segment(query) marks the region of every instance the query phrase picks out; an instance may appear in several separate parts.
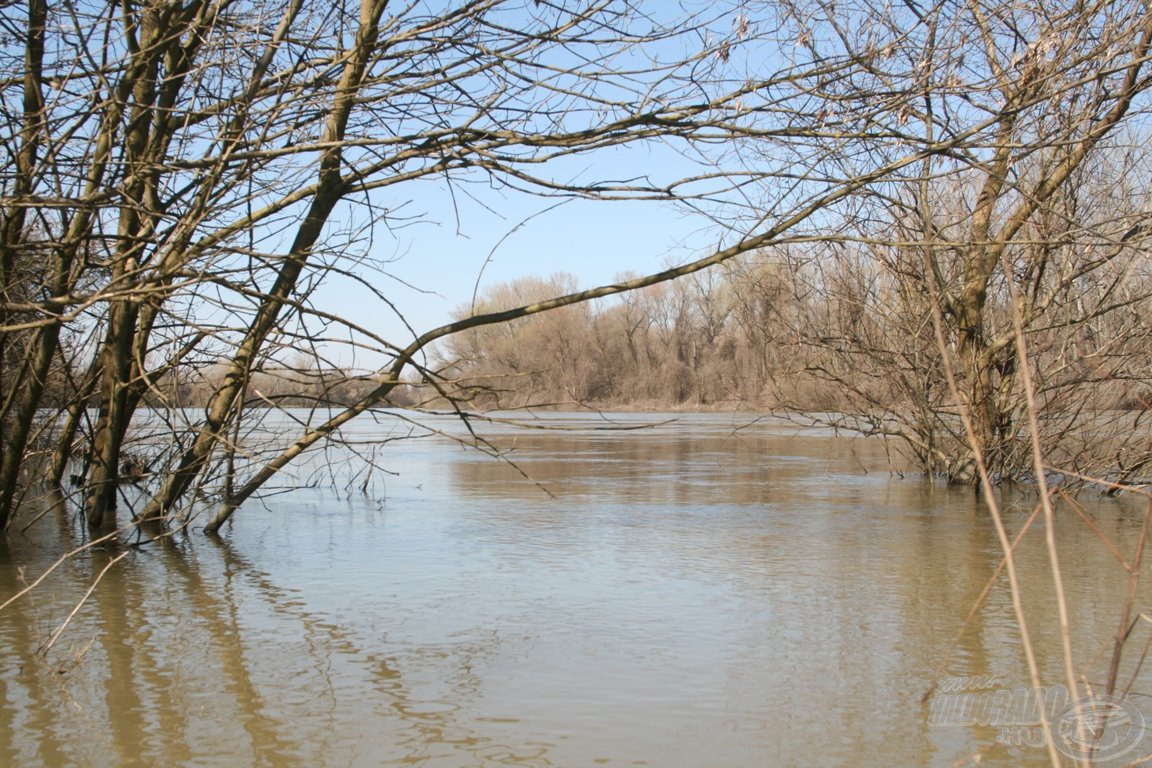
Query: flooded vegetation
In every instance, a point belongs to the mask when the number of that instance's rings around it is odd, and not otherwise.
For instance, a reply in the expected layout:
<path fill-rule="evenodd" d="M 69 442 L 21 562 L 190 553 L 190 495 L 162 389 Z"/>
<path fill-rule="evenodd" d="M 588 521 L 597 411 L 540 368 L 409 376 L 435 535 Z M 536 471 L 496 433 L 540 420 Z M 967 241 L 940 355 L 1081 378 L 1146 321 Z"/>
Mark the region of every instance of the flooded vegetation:
<path fill-rule="evenodd" d="M 390 3 L 386 0 L 6 4 L 2 23 L 0 245 L 0 765 L 671 766 L 1053 764 L 1144 758 L 1149 632 L 1142 581 L 1150 535 L 1152 360 L 1152 19 L 1146 0 L 888 3 L 859 0 L 625 0 Z M 789 414 L 811 429 L 751 416 L 599 417 L 610 409 L 750 409 Z M 463 413 L 513 408 L 584 411 L 518 427 Z"/>

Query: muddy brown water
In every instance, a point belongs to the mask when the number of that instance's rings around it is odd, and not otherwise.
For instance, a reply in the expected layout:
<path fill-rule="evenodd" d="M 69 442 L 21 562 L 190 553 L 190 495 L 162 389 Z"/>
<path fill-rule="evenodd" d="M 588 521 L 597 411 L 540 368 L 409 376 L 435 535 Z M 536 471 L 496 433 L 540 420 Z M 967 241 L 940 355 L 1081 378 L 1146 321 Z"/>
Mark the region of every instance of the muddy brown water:
<path fill-rule="evenodd" d="M 241 508 L 219 543 L 196 532 L 132 552 L 110 569 L 48 654 L 36 653 L 120 547 L 102 547 L 71 559 L 31 594 L 0 612 L 0 765 L 23 766 L 642 766 L 674 767 L 857 766 L 1043 765 L 1049 758 L 1027 726 L 968 723 L 942 709 L 942 696 L 1020 692 L 1031 686 L 1008 591 L 1001 579 L 971 623 L 963 621 L 1002 556 L 988 513 L 971 491 L 889 473 L 882 445 L 742 415 L 551 415 L 544 420 L 566 431 L 480 426 L 517 466 L 500 463 L 436 435 L 384 445 L 367 495 L 345 476 L 360 466 L 351 454 L 329 453 L 330 472 L 295 471 L 317 486 L 270 496 Z M 1101 685 L 1124 598 L 1125 577 L 1112 553 L 1065 509 L 1056 530 L 1079 675 Z M 1019 548 L 1023 596 L 1046 691 L 1064 682 L 1056 607 L 1041 524 Z M 0 543 L 0 596 L 8 597 L 81 539 L 77 521 L 55 517 Z M 1083 498 L 1102 530 L 1130 550 L 1140 530 L 1143 507 L 1136 499 L 1106 500 Z M 367 448 L 408 428 L 387 418 L 356 425 L 348 436 Z M 1126 702 L 1152 721 L 1152 675 L 1141 671 Z M 1027 493 L 1003 491 L 1008 528 L 1018 530 L 1032 509 Z M 1150 622 L 1139 619 L 1122 669 L 1131 678 Z M 1121 735 L 1134 743 L 1113 766 L 1152 752 L 1133 724 Z M 607 432 L 600 427 L 661 422 L 652 429 Z M 431 418 L 432 427 L 462 435 L 451 419 Z"/>

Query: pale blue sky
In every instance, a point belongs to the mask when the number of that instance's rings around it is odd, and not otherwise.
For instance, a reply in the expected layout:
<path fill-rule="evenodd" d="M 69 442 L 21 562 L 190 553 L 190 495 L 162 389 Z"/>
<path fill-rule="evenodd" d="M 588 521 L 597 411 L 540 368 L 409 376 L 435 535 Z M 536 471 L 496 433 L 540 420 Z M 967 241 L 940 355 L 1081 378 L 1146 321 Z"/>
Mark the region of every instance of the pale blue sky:
<path fill-rule="evenodd" d="M 562 200 L 492 190 L 481 184 L 468 187 L 480 203 L 458 190 L 454 201 L 443 181 L 397 187 L 385 206 L 412 199 L 402 212 L 412 216 L 425 211 L 425 220 L 392 232 L 382 224 L 374 230 L 373 256 L 393 259 L 386 271 L 414 287 L 379 276 L 373 279 L 419 334 L 450 321 L 454 310 L 470 301 L 478 280 L 480 293 L 500 283 L 526 276 L 567 272 L 576 276 L 582 289 L 610 282 L 623 271 L 646 273 L 660 270 L 670 261 L 683 262 L 709 249 L 720 237 L 719 229 L 671 202 Z M 314 297 L 320 308 L 339 313 L 403 346 L 413 335 L 365 288 L 339 278 L 333 279 Z M 619 151 L 580 159 L 581 180 L 649 174 L 655 178 L 680 177 L 701 171 L 671 150 L 636 148 L 623 157 Z M 346 354 L 339 354 L 341 362 L 348 363 Z"/>

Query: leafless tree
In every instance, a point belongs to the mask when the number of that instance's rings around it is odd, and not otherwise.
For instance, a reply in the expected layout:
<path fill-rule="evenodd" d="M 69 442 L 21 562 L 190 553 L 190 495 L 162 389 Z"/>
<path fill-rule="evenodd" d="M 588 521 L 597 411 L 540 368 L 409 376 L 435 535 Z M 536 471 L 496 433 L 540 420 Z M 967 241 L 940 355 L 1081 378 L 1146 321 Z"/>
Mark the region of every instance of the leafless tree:
<path fill-rule="evenodd" d="M 967 130 L 979 137 L 934 155 L 856 196 L 806 244 L 787 251 L 793 263 L 802 263 L 803 291 L 812 296 L 806 316 L 793 324 L 806 346 L 823 351 L 806 361 L 807 369 L 845 393 L 844 426 L 899 437 L 922 468 L 954 478 L 976 479 L 969 443 L 957 415 L 960 408 L 971 414 L 977 448 L 993 478 L 1031 474 L 1032 463 L 1020 420 L 1025 405 L 1017 368 L 1010 294 L 1014 289 L 1027 299 L 1022 321 L 1040 366 L 1037 386 L 1050 442 L 1045 449 L 1077 472 L 1098 471 L 1104 456 L 1073 449 L 1074 441 L 1101 448 L 1102 440 L 1083 441 L 1109 405 L 1138 402 L 1144 368 L 1135 350 L 1145 344 L 1149 330 L 1140 318 L 1148 297 L 1143 265 L 1147 251 L 1147 92 L 1151 81 L 1147 65 L 1152 26 L 1145 3 L 943 4 L 927 8 L 908 3 L 907 33 L 867 27 L 859 46 L 880 46 L 881 53 L 865 71 L 868 78 L 891 79 L 893 71 L 919 72 L 921 92 L 878 118 L 892 133 L 918 132 L 926 145 Z M 1107 452 L 1122 472 L 1147 465 L 1146 445 L 1115 453 L 1112 444 Z M 960 401 L 945 386 L 941 355 L 954 355 Z M 940 350 L 933 335 L 933 313 L 941 315 L 947 346 Z M 830 12 L 818 20 L 822 30 L 850 28 Z M 839 78 L 820 96 L 831 104 L 845 84 Z"/>
<path fill-rule="evenodd" d="M 899 199 L 903 186 L 933 190 L 942 176 L 979 177 L 959 284 L 935 286 L 955 320 L 974 404 L 989 372 L 986 300 L 1002 255 L 1140 105 L 1150 22 L 1140 3 L 1062 6 L 974 4 L 875 8 L 870 4 L 699 3 L 672 10 L 636 0 L 414 2 L 401 6 L 381 0 L 315 5 L 293 0 L 49 4 L 31 0 L 1 19 L 6 168 L 0 182 L 0 303 L 3 454 L 0 458 L 0 521 L 7 527 L 19 507 L 35 451 L 45 450 L 56 481 L 72 466 L 90 525 L 110 523 L 132 442 L 146 421 L 144 517 L 215 505 L 206 527 L 212 532 L 289 462 L 356 416 L 389 401 L 409 369 L 435 382 L 423 354 L 430 344 L 453 334 L 664 282 L 775 244 L 848 232 L 837 220 L 863 192 Z M 677 201 L 725 225 L 715 249 L 682 266 L 509 309 L 474 315 L 404 340 L 388 340 L 313 302 L 315 287 L 328 276 L 358 281 L 389 308 L 375 237 L 423 216 L 404 210 L 407 184 L 434 178 L 467 195 L 476 184 L 549 196 Z M 389 359 L 352 405 L 303 423 L 300 435 L 267 455 L 245 444 L 246 429 L 268 403 L 253 388 L 253 378 L 338 335 Z M 561 161 L 597 150 L 659 140 L 680 150 L 700 172 L 572 182 Z M 178 394 L 192 380 L 212 390 L 203 408 L 185 409 Z M 937 235 L 947 223 L 924 218 L 924 229 Z"/>
<path fill-rule="evenodd" d="M 210 361 L 223 361 L 201 419 L 182 413 L 167 448 L 152 458 L 161 481 L 145 514 L 165 514 L 210 475 L 232 485 L 234 448 L 252 376 L 310 336 L 318 321 L 341 323 L 310 304 L 310 292 L 324 275 L 339 272 L 370 282 L 373 230 L 406 222 L 387 202 L 391 187 L 427 177 L 538 190 L 546 194 L 662 195 L 649 180 L 570 187 L 542 171 L 551 159 L 657 136 L 695 137 L 707 130 L 737 130 L 738 101 L 752 85 L 717 72 L 717 45 L 703 39 L 720 22 L 730 39 L 733 10 L 660 22 L 632 3 L 593 1 L 576 6 L 488 1 L 398 6 L 380 0 L 319 6 L 289 1 L 249 4 L 226 2 L 79 4 L 54 7 L 35 1 L 4 19 L 6 135 L 2 217 L 3 457 L 0 467 L 0 518 L 6 526 L 16 508 L 30 452 L 44 444 L 41 419 L 54 369 L 65 368 L 71 389 L 66 418 L 52 420 L 56 476 L 74 451 L 83 454 L 84 508 L 93 526 L 111 519 L 132 422 L 145 398 L 178 406 L 161 382 Z M 378 351 L 400 355 L 400 349 L 366 329 L 354 329 Z M 90 398 L 99 406 L 90 424 L 84 406 Z"/>

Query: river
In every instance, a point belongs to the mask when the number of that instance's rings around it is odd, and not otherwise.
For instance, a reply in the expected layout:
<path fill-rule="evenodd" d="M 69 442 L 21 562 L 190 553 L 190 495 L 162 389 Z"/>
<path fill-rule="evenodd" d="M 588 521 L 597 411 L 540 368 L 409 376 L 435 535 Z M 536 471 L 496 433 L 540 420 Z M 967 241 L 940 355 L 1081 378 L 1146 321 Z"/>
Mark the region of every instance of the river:
<path fill-rule="evenodd" d="M 676 767 L 1043 765 L 1049 760 L 1033 729 L 963 723 L 932 715 L 945 696 L 1020 692 L 1031 687 L 1009 591 L 1001 577 L 971 621 L 964 621 L 1003 556 L 988 513 L 972 491 L 890 473 L 883 445 L 742 414 L 547 415 L 539 421 L 562 431 L 480 424 L 476 428 L 505 454 L 501 461 L 462 446 L 469 436 L 451 417 L 424 417 L 441 434 L 410 430 L 396 416 L 362 421 L 345 434 L 380 462 L 362 493 L 355 454 L 334 449 L 296 472 L 310 487 L 269 495 L 240 509 L 218 542 L 195 530 L 136 550 L 110 543 L 72 558 L 35 590 L 0 613 L 0 766 L 186 765 L 191 766 L 637 766 Z M 1127 582 L 1117 558 L 1065 507 L 1055 531 L 1066 590 L 1077 675 L 1102 686 Z M 1037 523 L 1020 546 L 1017 565 L 1045 692 L 1064 683 L 1058 619 L 1042 524 Z M 55 515 L 0 542 L 0 596 L 11 596 L 84 535 L 76 520 Z M 1082 498 L 1101 530 L 1129 554 L 1143 524 L 1143 501 Z M 1137 692 L 1152 693 L 1152 675 L 1136 668 L 1150 623 L 1138 620 L 1121 671 Z M 1029 495 L 1004 489 L 1000 497 L 1009 531 L 1018 531 L 1033 509 Z M 47 653 L 37 653 L 111 559 L 124 552 Z M 1152 739 L 1135 732 L 1115 766 L 1152 752 Z M 1132 694 L 1136 715 L 1152 716 L 1152 699 Z"/>

